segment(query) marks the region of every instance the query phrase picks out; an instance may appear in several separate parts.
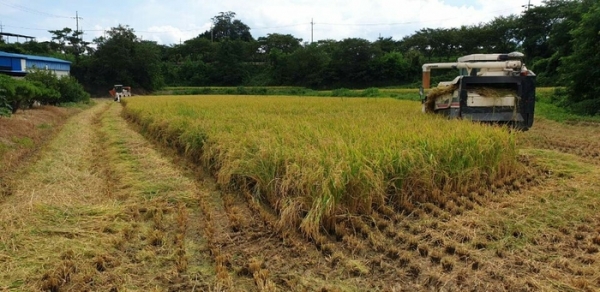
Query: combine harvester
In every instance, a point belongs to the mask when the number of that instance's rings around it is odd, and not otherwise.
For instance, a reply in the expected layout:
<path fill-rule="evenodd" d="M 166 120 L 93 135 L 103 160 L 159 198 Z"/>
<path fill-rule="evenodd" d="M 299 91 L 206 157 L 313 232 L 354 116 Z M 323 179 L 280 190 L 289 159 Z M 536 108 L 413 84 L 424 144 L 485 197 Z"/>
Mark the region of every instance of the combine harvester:
<path fill-rule="evenodd" d="M 120 102 L 121 98 L 125 96 L 132 96 L 131 91 L 131 87 L 127 86 L 119 85 L 114 85 L 114 88 L 109 91 L 109 92 L 114 99 L 114 101 Z"/>
<path fill-rule="evenodd" d="M 533 125 L 535 97 L 535 74 L 526 68 L 522 61 L 524 54 L 517 52 L 507 54 L 476 54 L 460 57 L 456 63 L 431 63 L 423 65 L 423 84 L 420 92 L 424 112 L 439 114 L 452 118 L 462 118 L 482 122 L 507 125 L 520 130 L 527 130 Z M 432 69 L 460 69 L 460 75 L 450 82 L 441 82 L 425 96 L 424 89 L 430 88 L 430 73 Z"/>

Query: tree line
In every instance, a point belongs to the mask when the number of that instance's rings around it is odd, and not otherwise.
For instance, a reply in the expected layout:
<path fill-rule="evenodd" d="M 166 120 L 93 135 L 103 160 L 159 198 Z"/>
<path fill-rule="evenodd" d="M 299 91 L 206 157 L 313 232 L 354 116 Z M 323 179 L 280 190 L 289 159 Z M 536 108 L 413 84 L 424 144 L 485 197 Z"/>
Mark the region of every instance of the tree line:
<path fill-rule="evenodd" d="M 428 62 L 455 61 L 458 56 L 477 53 L 506 53 L 519 50 L 525 54 L 527 66 L 537 74 L 538 86 L 559 86 L 565 88 L 555 101 L 580 113 L 595 114 L 600 111 L 600 99 L 597 94 L 600 89 L 600 46 L 600 3 L 596 0 L 548 0 L 537 6 L 530 7 L 521 14 L 497 17 L 485 23 L 454 28 L 424 28 L 400 39 L 380 38 L 372 42 L 361 38 L 349 38 L 341 40 L 321 40 L 310 44 L 289 34 L 271 33 L 255 39 L 250 32 L 251 28 L 236 17 L 235 12 L 223 12 L 212 18 L 213 28 L 181 44 L 160 45 L 155 42 L 139 39 L 132 27 L 120 25 L 108 31 L 106 35 L 95 39 L 91 43 L 81 42 L 80 33 L 69 28 L 50 32 L 54 38 L 47 43 L 0 44 L 0 50 L 53 56 L 72 61 L 72 75 L 92 93 L 105 95 L 113 84 L 126 84 L 144 92 L 154 91 L 164 86 L 299 86 L 315 89 L 357 88 L 397 86 L 418 86 L 421 75 L 421 64 Z"/>

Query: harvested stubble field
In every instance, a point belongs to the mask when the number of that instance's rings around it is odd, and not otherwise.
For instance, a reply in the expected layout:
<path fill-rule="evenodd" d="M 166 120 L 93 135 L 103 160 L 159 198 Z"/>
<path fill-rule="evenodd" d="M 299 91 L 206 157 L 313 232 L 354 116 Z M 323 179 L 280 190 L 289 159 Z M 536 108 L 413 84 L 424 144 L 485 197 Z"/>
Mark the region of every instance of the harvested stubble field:
<path fill-rule="evenodd" d="M 1 198 L 0 233 L 0 289 L 66 291 L 98 290 L 219 291 L 597 291 L 600 287 L 600 172 L 597 156 L 598 126 L 594 124 L 562 124 L 540 118 L 528 133 L 512 133 L 500 128 L 421 115 L 419 103 L 386 99 L 371 99 L 229 96 L 162 97 L 131 97 L 125 106 L 104 102 L 72 118 L 34 162 L 28 163 L 5 184 L 12 190 Z M 67 144 L 71 151 L 61 151 Z"/>

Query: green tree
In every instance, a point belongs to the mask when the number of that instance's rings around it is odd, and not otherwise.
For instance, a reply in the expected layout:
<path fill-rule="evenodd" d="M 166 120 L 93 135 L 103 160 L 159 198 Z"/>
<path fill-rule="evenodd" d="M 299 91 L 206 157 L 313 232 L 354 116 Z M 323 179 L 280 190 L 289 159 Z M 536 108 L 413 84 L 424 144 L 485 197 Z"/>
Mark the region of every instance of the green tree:
<path fill-rule="evenodd" d="M 568 99 L 572 109 L 576 112 L 591 115 L 600 114 L 600 53 L 600 15 L 600 2 L 590 0 L 583 2 L 579 8 L 582 13 L 581 21 L 577 27 L 570 32 L 573 37 L 573 54 L 564 58 L 560 70 L 566 80 Z"/>
<path fill-rule="evenodd" d="M 410 78 L 407 73 L 410 65 L 401 52 L 388 52 L 372 61 L 371 75 L 375 83 L 379 86 L 392 85 L 409 82 Z"/>
<path fill-rule="evenodd" d="M 180 81 L 183 85 L 190 86 L 206 86 L 210 85 L 210 81 L 211 71 L 212 67 L 206 64 L 201 60 L 193 60 L 189 57 L 178 66 L 176 75 Z"/>
<path fill-rule="evenodd" d="M 275 48 L 279 49 L 282 53 L 292 53 L 301 47 L 302 39 L 296 38 L 290 34 L 285 34 L 271 33 L 266 35 L 268 37 L 259 37 L 258 42 L 260 45 L 259 49 L 264 53 L 269 54 L 271 50 Z"/>
<path fill-rule="evenodd" d="M 375 49 L 384 53 L 392 52 L 401 50 L 400 42 L 394 40 L 390 37 L 386 38 L 380 37 L 371 45 L 373 45 Z"/>
<path fill-rule="evenodd" d="M 205 32 L 200 36 L 207 39 L 213 41 L 218 42 L 226 40 L 239 40 L 247 42 L 254 40 L 250 32 L 250 27 L 245 24 L 239 20 L 235 19 L 236 13 L 229 11 L 227 12 L 221 12 L 216 16 L 211 19 L 213 23 L 211 30 Z"/>
<path fill-rule="evenodd" d="M 54 50 L 60 52 L 64 54 L 72 54 L 77 58 L 81 55 L 90 50 L 90 43 L 82 40 L 83 31 L 79 30 L 73 30 L 70 28 L 66 27 L 60 30 L 50 30 L 49 32 L 53 35 L 51 45 Z"/>
<path fill-rule="evenodd" d="M 519 24 L 519 17 L 515 15 L 510 15 L 505 17 L 503 16 L 495 18 L 484 26 L 488 36 L 486 46 L 487 46 L 486 50 L 490 52 L 505 53 L 509 53 L 518 50 L 520 45 L 519 34 L 520 29 Z"/>
<path fill-rule="evenodd" d="M 378 53 L 368 40 L 357 38 L 349 38 L 341 41 L 336 44 L 331 54 L 331 61 L 329 62 L 330 72 L 329 80 L 333 86 L 355 87 L 359 87 L 367 85 L 373 80 L 369 73 L 371 62 Z"/>
<path fill-rule="evenodd" d="M 155 42 L 147 41 L 143 41 L 137 38 L 132 27 L 118 25 L 107 32 L 107 37 L 101 37 L 94 40 L 97 46 L 96 50 L 92 56 L 91 62 L 86 63 L 87 69 L 82 71 L 88 76 L 86 84 L 93 88 L 96 92 L 105 92 L 115 84 L 120 84 L 129 85 L 138 90 L 152 91 L 158 89 L 163 83 L 160 67 L 160 48 Z"/>
<path fill-rule="evenodd" d="M 322 88 L 326 86 L 324 75 L 331 61 L 331 56 L 327 54 L 323 47 L 315 43 L 314 43 L 302 48 L 298 49 L 288 56 L 285 63 L 287 66 L 286 70 L 287 82 L 282 84 L 287 84 L 300 86 L 304 86 L 312 88 Z"/>
<path fill-rule="evenodd" d="M 199 36 L 186 41 L 181 45 L 177 45 L 171 49 L 171 53 L 168 58 L 172 61 L 182 61 L 183 59 L 188 57 L 192 60 L 201 60 L 206 63 L 213 62 L 216 58 L 216 54 L 219 47 L 218 44 L 212 42 L 208 39 Z"/>
<path fill-rule="evenodd" d="M 572 44 L 572 35 L 570 32 L 575 29 L 580 21 L 582 13 L 579 8 L 586 1 L 556 0 L 543 1 L 544 5 L 537 6 L 527 10 L 522 16 L 519 23 L 520 28 L 519 37 L 522 42 L 522 50 L 526 56 L 526 60 L 532 70 L 538 75 L 537 82 L 541 85 L 557 85 L 561 79 L 557 70 L 561 65 L 563 57 L 571 55 L 573 51 Z"/>
<path fill-rule="evenodd" d="M 213 72 L 211 80 L 213 84 L 225 86 L 233 86 L 242 85 L 246 77 L 249 77 L 246 64 L 244 64 L 244 58 L 245 54 L 244 46 L 244 42 L 239 40 L 235 41 L 231 40 L 225 40 L 220 42 L 215 61 L 215 69 Z"/>

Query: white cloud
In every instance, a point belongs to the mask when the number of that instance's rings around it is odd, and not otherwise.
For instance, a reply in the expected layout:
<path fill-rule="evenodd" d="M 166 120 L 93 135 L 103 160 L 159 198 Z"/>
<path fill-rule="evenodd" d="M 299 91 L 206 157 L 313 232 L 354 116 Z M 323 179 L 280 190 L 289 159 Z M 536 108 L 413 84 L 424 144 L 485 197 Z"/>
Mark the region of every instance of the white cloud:
<path fill-rule="evenodd" d="M 123 1 L 107 0 L 94 4 L 73 0 L 57 0 L 50 2 L 42 0 L 17 1 L 8 0 L 0 2 L 0 12 L 4 26 L 4 31 L 33 35 L 39 38 L 48 36 L 47 29 L 61 29 L 66 26 L 74 27 L 76 19 L 51 17 L 43 13 L 63 16 L 74 15 L 76 10 L 83 19 L 79 24 L 86 31 L 86 40 L 102 35 L 101 30 L 123 24 L 134 28 L 138 36 L 165 44 L 178 43 L 194 37 L 210 28 L 211 18 L 222 12 L 232 11 L 237 14 L 236 18 L 248 25 L 255 38 L 271 33 L 291 34 L 306 41 L 311 41 L 311 19 L 314 19 L 314 39 L 342 39 L 352 37 L 364 38 L 372 41 L 381 36 L 399 39 L 422 28 L 455 27 L 462 25 L 471 25 L 490 21 L 497 16 L 521 13 L 529 0 L 374 0 L 331 0 L 327 1 L 309 0 L 256 0 L 250 1 L 240 0 L 200 1 L 196 0 L 144 1 Z M 533 0 L 530 4 L 539 5 L 542 0 Z M 42 13 L 31 13 L 32 9 Z M 17 27 L 26 27 L 31 29 L 21 29 Z"/>

